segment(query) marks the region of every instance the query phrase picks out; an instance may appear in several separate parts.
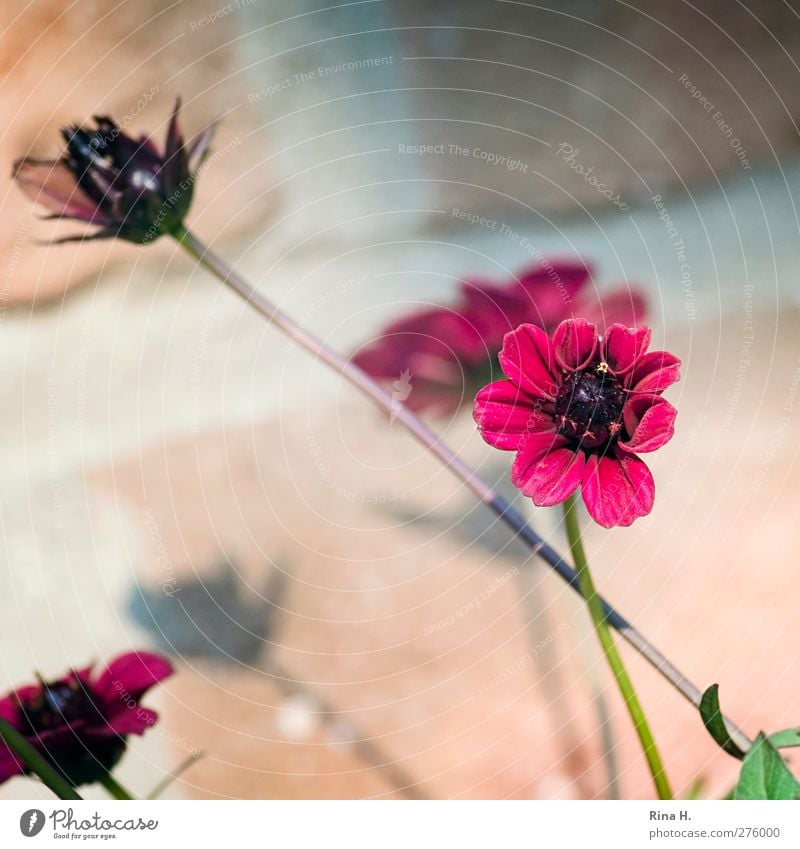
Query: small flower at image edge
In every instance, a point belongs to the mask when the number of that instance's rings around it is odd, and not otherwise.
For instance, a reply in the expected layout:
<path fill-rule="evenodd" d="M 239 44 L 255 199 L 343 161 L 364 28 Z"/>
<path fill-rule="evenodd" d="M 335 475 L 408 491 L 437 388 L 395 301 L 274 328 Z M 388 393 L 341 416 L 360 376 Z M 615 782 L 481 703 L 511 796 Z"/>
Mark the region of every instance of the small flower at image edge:
<path fill-rule="evenodd" d="M 484 387 L 475 398 L 474 416 L 485 441 L 496 448 L 517 452 L 512 469 L 512 482 L 539 507 L 562 503 L 579 488 L 590 516 L 603 527 L 626 526 L 652 510 L 655 491 L 654 481 L 646 464 L 636 455 L 660 449 L 673 435 L 676 409 L 660 394 L 679 379 L 680 360 L 664 350 L 648 352 L 651 336 L 649 328 L 629 328 L 615 323 L 602 338 L 593 324 L 579 318 L 561 322 L 551 337 L 538 327 L 527 323 L 507 334 L 498 360 L 507 378 Z"/>
<path fill-rule="evenodd" d="M 577 260 L 543 261 L 543 263 L 523 270 L 505 284 L 471 278 L 460 283 L 456 302 L 451 306 L 434 306 L 416 311 L 391 323 L 382 330 L 380 336 L 357 352 L 352 361 L 374 378 L 390 384 L 406 372 L 410 376 L 412 389 L 404 403 L 413 410 L 438 415 L 451 415 L 472 399 L 479 388 L 498 376 L 497 356 L 507 332 L 528 321 L 552 333 L 562 320 L 572 317 L 586 318 L 603 327 L 616 323 L 635 325 L 641 323 L 647 311 L 645 297 L 634 288 L 625 285 L 599 295 L 591 284 L 592 274 L 589 265 Z"/>
<path fill-rule="evenodd" d="M 93 676 L 91 667 L 77 670 L 58 680 L 21 687 L 0 700 L 0 716 L 11 725 L 53 765 L 70 784 L 77 786 L 100 780 L 117 764 L 126 749 L 128 734 L 141 734 L 156 723 L 158 717 L 155 712 L 140 705 L 139 700 L 150 688 L 172 674 L 174 670 L 168 659 L 154 653 L 134 652 L 115 658 L 99 675 Z M 19 759 L 0 741 L 0 783 L 26 771 Z"/>
<path fill-rule="evenodd" d="M 179 99 L 171 116 L 163 155 L 147 135 L 136 139 L 128 135 L 109 117 L 94 116 L 95 128 L 71 126 L 61 130 L 67 149 L 59 160 L 49 162 L 25 157 L 14 164 L 13 177 L 28 197 L 48 210 L 51 218 L 74 219 L 101 228 L 90 235 L 67 237 L 59 242 L 117 237 L 140 244 L 146 244 L 165 234 L 176 234 L 190 208 L 197 171 L 208 151 L 214 126 L 206 128 L 188 145 L 184 144 L 178 121 Z"/>

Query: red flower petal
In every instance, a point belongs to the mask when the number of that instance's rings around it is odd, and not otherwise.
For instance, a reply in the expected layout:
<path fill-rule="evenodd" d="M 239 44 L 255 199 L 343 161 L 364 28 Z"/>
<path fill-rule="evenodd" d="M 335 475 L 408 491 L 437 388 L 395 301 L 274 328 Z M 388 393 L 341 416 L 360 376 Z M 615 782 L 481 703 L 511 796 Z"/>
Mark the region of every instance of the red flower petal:
<path fill-rule="evenodd" d="M 175 670 L 169 660 L 157 654 L 148 652 L 133 652 L 121 656 L 112 661 L 100 676 L 94 687 L 95 693 L 106 703 L 112 705 L 118 702 L 125 703 L 131 699 L 136 700 L 152 687 L 172 674 Z"/>
<path fill-rule="evenodd" d="M 0 715 L 19 729 L 19 723 L 17 707 L 17 701 L 21 702 L 25 704 L 40 695 L 42 690 L 41 685 L 24 685 L 11 692 L 8 697 L 0 701 Z"/>
<path fill-rule="evenodd" d="M 608 364 L 611 372 L 616 375 L 623 375 L 630 371 L 647 350 L 652 335 L 649 327 L 629 328 L 619 324 L 614 324 L 608 330 L 603 342 L 603 353 L 602 357 Z"/>
<path fill-rule="evenodd" d="M 553 374 L 554 365 L 552 348 L 547 332 L 531 324 L 523 324 L 516 330 L 506 334 L 499 359 L 503 371 L 510 380 L 534 397 L 553 399 L 557 390 L 557 384 Z"/>
<path fill-rule="evenodd" d="M 587 462 L 582 484 L 582 496 L 589 513 L 596 522 L 604 527 L 629 526 L 636 518 L 649 514 L 654 503 L 655 487 L 651 473 L 644 462 L 632 455 L 622 456 L 609 454 L 604 456 L 591 455 Z"/>
<path fill-rule="evenodd" d="M 187 146 L 186 151 L 188 163 L 188 167 L 191 174 L 196 174 L 198 169 L 204 162 L 207 156 L 217 128 L 217 123 L 213 122 L 202 130 Z"/>
<path fill-rule="evenodd" d="M 660 393 L 680 379 L 680 370 L 681 362 L 679 358 L 665 351 L 655 351 L 646 354 L 638 361 L 626 381 L 630 386 L 632 392 Z"/>
<path fill-rule="evenodd" d="M 430 377 L 441 381 L 441 374 L 429 375 L 423 371 L 428 363 L 437 362 L 436 372 L 447 371 L 448 381 L 461 383 L 459 362 L 483 362 L 496 352 L 496 348 L 489 349 L 469 316 L 461 315 L 449 309 L 437 307 L 418 311 L 389 324 L 378 338 L 361 349 L 353 358 L 353 362 L 373 376 L 382 379 L 396 379 L 404 369 L 411 369 L 413 377 Z M 503 340 L 500 333 L 497 345 Z"/>
<path fill-rule="evenodd" d="M 562 502 L 576 490 L 581 483 L 585 468 L 585 456 L 582 451 L 564 447 L 564 438 L 550 433 L 548 450 L 543 454 L 537 452 L 538 445 L 531 444 L 530 448 L 521 450 L 516 459 L 512 468 L 512 481 L 526 496 L 531 497 L 537 506 L 551 506 Z"/>
<path fill-rule="evenodd" d="M 24 774 L 24 768 L 22 762 L 10 751 L 5 743 L 0 740 L 0 784 L 16 776 Z"/>
<path fill-rule="evenodd" d="M 548 431 L 530 432 L 520 437 L 517 447 L 518 452 L 513 463 L 511 477 L 515 486 L 523 491 L 533 485 L 530 481 L 537 465 L 549 452 L 564 447 L 565 439 L 553 430 Z"/>
<path fill-rule="evenodd" d="M 622 440 L 618 442 L 619 448 L 627 452 L 636 453 L 652 452 L 667 443 L 674 434 L 674 424 L 677 414 L 676 409 L 667 401 L 658 395 L 648 394 L 638 394 L 630 397 L 623 410 L 624 421 L 627 432 L 632 436 L 626 441 Z"/>
<path fill-rule="evenodd" d="M 469 362 L 481 362 L 491 357 L 497 350 L 508 327 L 494 333 L 488 333 L 481 325 L 480 316 L 469 312 L 461 313 L 443 307 L 431 311 L 428 318 L 426 331 L 430 336 L 430 348 L 450 359 L 459 359 Z M 491 341 L 486 336 L 494 337 Z"/>
<path fill-rule="evenodd" d="M 179 122 L 179 114 L 181 106 L 181 98 L 177 97 L 168 127 L 165 147 L 164 160 L 161 175 L 165 193 L 169 196 L 176 194 L 182 176 L 188 174 L 188 159 Z"/>
<path fill-rule="evenodd" d="M 475 400 L 474 417 L 483 438 L 488 444 L 503 450 L 518 450 L 521 440 L 526 433 L 533 431 L 553 430 L 552 416 L 541 409 L 541 400 L 533 399 L 508 379 L 492 383 L 480 390 Z"/>
<path fill-rule="evenodd" d="M 583 318 L 565 320 L 558 326 L 553 335 L 553 346 L 555 358 L 564 369 L 571 371 L 575 371 L 586 367 L 594 355 L 597 346 L 598 336 L 596 327 Z"/>
<path fill-rule="evenodd" d="M 476 280 L 468 280 L 460 284 L 461 298 L 455 309 L 463 315 L 470 317 L 486 346 L 494 349 L 489 352 L 493 356 L 502 344 L 503 336 L 523 323 L 533 320 L 529 316 L 536 309 L 529 295 L 514 281 L 507 285 L 499 285 L 492 282 Z"/>
<path fill-rule="evenodd" d="M 591 275 L 591 267 L 581 260 L 563 259 L 562 260 L 544 261 L 523 269 L 518 275 L 518 284 L 535 296 L 544 288 L 548 288 L 552 285 L 561 290 L 571 297 L 576 295 L 586 283 Z"/>
<path fill-rule="evenodd" d="M 173 108 L 168 127 L 165 145 L 165 159 L 168 160 L 180 150 L 183 146 L 183 139 L 179 121 L 179 114 L 182 104 L 182 98 L 178 96 Z"/>
<path fill-rule="evenodd" d="M 13 176 L 26 196 L 31 200 L 45 207 L 54 215 L 71 218 L 107 227 L 112 223 L 110 219 L 101 213 L 97 205 L 76 182 L 75 178 L 66 164 L 60 162 L 43 162 L 24 158 L 15 164 Z"/>
<path fill-rule="evenodd" d="M 22 764 L 8 748 L 4 742 L 0 741 L 0 783 L 4 782 L 10 778 L 23 773 L 23 768 Z M 15 700 L 8 696 L 0 700 L 0 717 L 14 727 L 18 729 L 18 710 Z"/>
<path fill-rule="evenodd" d="M 641 323 L 647 312 L 646 300 L 642 294 L 628 287 L 603 295 L 586 291 L 591 272 L 583 262 L 560 261 L 547 264 L 547 269 L 539 265 L 522 271 L 517 279 L 506 285 L 472 279 L 462 284 L 461 289 L 465 302 L 465 311 L 478 311 L 483 315 L 489 314 L 491 324 L 500 324 L 496 320 L 498 316 L 503 319 L 503 333 L 523 323 L 533 323 L 551 332 L 572 313 L 574 317 L 583 318 L 603 328 L 619 323 L 628 326 L 635 326 Z"/>
<path fill-rule="evenodd" d="M 16 727 L 17 723 L 18 713 L 16 702 L 9 696 L 0 699 L 0 718 Z"/>

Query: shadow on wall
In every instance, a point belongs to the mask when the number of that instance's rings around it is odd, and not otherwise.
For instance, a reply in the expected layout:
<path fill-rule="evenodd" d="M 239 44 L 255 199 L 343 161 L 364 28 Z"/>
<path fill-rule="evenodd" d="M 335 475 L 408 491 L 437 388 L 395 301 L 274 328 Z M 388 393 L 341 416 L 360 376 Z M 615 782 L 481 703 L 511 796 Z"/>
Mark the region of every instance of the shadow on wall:
<path fill-rule="evenodd" d="M 128 606 L 132 619 L 152 634 L 158 648 L 179 657 L 199 657 L 250 666 L 270 647 L 272 634 L 279 616 L 289 577 L 282 568 L 273 568 L 260 591 L 241 580 L 235 566 L 223 560 L 208 577 L 191 580 L 182 579 L 178 582 L 155 589 L 137 588 L 131 591 Z"/>

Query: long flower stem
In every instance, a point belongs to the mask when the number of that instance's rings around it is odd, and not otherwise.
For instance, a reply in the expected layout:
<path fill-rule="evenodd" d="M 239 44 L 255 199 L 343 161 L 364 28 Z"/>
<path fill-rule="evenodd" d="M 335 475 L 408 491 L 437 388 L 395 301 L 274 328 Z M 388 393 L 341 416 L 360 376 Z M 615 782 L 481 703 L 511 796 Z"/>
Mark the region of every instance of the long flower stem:
<path fill-rule="evenodd" d="M 79 800 L 82 798 L 75 790 L 59 773 L 20 733 L 7 722 L 0 717 L 0 738 L 6 745 L 23 763 L 29 772 L 34 774 L 57 796 L 63 800 Z"/>
<path fill-rule="evenodd" d="M 117 800 L 134 800 L 133 795 L 128 791 L 114 778 L 109 771 L 103 777 L 99 779 L 99 783 L 103 786 L 112 797 Z"/>
<path fill-rule="evenodd" d="M 522 515 L 457 455 L 416 415 L 352 362 L 331 349 L 311 333 L 300 326 L 214 253 L 187 229 L 181 228 L 173 234 L 183 248 L 205 268 L 240 295 L 245 301 L 313 356 L 329 365 L 401 424 L 464 483 L 471 491 L 527 544 L 533 554 L 541 558 L 576 591 L 580 592 L 577 574 L 567 562 L 532 529 Z M 698 710 L 703 692 L 685 676 L 627 620 L 598 595 L 606 621 L 681 693 Z M 749 738 L 726 717 L 731 736 L 744 751 L 752 744 Z"/>
<path fill-rule="evenodd" d="M 577 571 L 580 591 L 586 601 L 595 630 L 605 656 L 632 720 L 644 752 L 659 798 L 667 801 L 674 797 L 651 731 L 642 707 L 614 641 L 602 604 L 595 588 L 582 542 L 575 495 L 571 495 L 564 503 L 564 515 L 569 545 Z"/>

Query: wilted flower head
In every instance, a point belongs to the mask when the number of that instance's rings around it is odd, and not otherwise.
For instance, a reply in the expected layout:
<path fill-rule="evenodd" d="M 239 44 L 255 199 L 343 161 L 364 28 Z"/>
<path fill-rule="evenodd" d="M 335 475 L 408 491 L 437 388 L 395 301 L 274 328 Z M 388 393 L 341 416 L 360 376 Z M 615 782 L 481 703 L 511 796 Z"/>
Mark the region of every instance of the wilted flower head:
<path fill-rule="evenodd" d="M 0 700 L 0 716 L 21 734 L 74 786 L 97 781 L 116 765 L 124 752 L 128 734 L 141 734 L 157 722 L 156 712 L 139 706 L 139 699 L 153 686 L 173 673 L 173 667 L 167 659 L 154 653 L 135 652 L 126 654 L 112 661 L 100 675 L 93 677 L 91 667 L 74 671 L 59 680 L 22 687 Z M 0 783 L 26 771 L 20 760 L 0 740 Z"/>
<path fill-rule="evenodd" d="M 652 510 L 655 490 L 652 474 L 637 454 L 654 451 L 671 439 L 677 410 L 660 394 L 679 379 L 680 360 L 665 351 L 648 352 L 651 335 L 649 328 L 631 329 L 615 323 L 602 338 L 593 324 L 581 319 L 563 321 L 551 337 L 543 329 L 526 323 L 506 336 L 499 360 L 507 379 L 485 386 L 476 396 L 474 414 L 485 441 L 499 449 L 517 452 L 511 473 L 514 484 L 540 507 L 561 503 L 579 487 L 590 515 L 603 527 L 626 526 Z"/>
<path fill-rule="evenodd" d="M 476 280 L 461 282 L 457 302 L 451 307 L 439 306 L 418 311 L 393 322 L 383 329 L 379 337 L 356 354 L 352 360 L 373 377 L 391 383 L 407 373 L 413 389 L 404 401 L 411 409 L 443 415 L 450 414 L 472 399 L 479 388 L 498 375 L 497 357 L 506 333 L 523 323 L 533 323 L 551 333 L 562 320 L 573 316 L 585 318 L 603 327 L 619 322 L 628 325 L 640 323 L 646 311 L 644 295 L 626 286 L 599 297 L 591 285 L 591 272 L 583 262 L 550 262 L 525 270 L 517 277 L 505 284 Z"/>
<path fill-rule="evenodd" d="M 140 244 L 146 244 L 164 234 L 175 234 L 190 208 L 197 169 L 208 151 L 213 127 L 205 129 L 189 144 L 185 145 L 178 123 L 179 99 L 170 120 L 163 155 L 149 137 L 131 138 L 110 117 L 94 116 L 95 128 L 71 126 L 61 130 L 67 147 L 62 157 L 54 162 L 24 158 L 15 163 L 13 176 L 28 197 L 46 208 L 53 217 L 79 220 L 101 228 L 89 237 L 70 237 L 58 241 L 119 237 Z"/>

